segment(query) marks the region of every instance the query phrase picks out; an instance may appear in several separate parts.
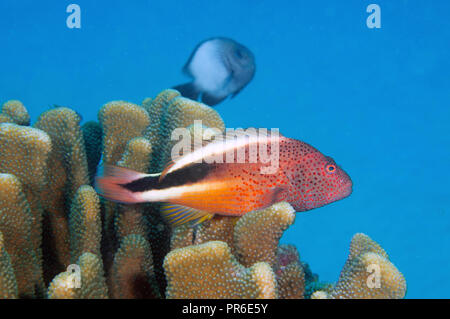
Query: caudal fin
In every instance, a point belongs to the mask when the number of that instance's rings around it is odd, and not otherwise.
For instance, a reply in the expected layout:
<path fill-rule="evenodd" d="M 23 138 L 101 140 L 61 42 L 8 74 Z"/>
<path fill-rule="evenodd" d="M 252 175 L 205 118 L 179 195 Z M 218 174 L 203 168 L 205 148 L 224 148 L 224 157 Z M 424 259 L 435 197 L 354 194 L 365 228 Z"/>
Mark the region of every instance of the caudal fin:
<path fill-rule="evenodd" d="M 96 177 L 95 182 L 95 186 L 96 190 L 101 196 L 113 201 L 121 203 L 127 203 L 129 204 L 145 202 L 139 192 L 134 192 L 124 187 L 124 185 L 128 184 L 145 177 L 149 176 L 149 175 L 137 172 L 129 169 L 116 166 L 106 165 L 103 168 L 103 173 Z"/>
<path fill-rule="evenodd" d="M 172 88 L 182 93 L 180 94 L 185 97 L 193 100 L 197 100 L 199 96 L 200 92 L 193 82 L 189 82 L 184 84 L 178 85 Z"/>

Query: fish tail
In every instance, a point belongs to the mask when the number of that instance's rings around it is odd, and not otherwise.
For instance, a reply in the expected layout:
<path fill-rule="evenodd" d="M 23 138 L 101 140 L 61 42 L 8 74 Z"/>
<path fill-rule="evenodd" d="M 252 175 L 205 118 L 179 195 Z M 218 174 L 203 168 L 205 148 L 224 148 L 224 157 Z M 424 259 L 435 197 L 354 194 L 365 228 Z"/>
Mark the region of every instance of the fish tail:
<path fill-rule="evenodd" d="M 184 84 L 178 85 L 172 88 L 182 93 L 180 94 L 185 97 L 193 100 L 197 100 L 199 96 L 200 92 L 200 91 L 197 87 L 193 82 L 189 82 Z"/>
<path fill-rule="evenodd" d="M 130 169 L 109 165 L 105 165 L 103 168 L 103 172 L 98 176 L 96 176 L 95 183 L 95 189 L 101 196 L 115 202 L 131 204 L 140 203 L 147 201 L 143 197 L 141 192 L 136 192 L 126 187 L 126 186 L 143 178 L 154 178 L 156 182 L 159 178 L 159 174 L 143 174 Z"/>

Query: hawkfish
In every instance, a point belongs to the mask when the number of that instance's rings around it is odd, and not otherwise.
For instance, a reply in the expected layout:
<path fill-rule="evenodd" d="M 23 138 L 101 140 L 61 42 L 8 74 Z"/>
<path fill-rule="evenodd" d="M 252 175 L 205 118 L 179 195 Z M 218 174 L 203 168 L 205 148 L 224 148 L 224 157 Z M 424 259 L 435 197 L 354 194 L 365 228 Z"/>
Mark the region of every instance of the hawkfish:
<path fill-rule="evenodd" d="M 121 203 L 128 204 L 151 202 L 163 202 L 161 212 L 173 226 L 186 223 L 197 224 L 209 219 L 216 215 L 241 216 L 249 212 L 261 209 L 282 201 L 288 201 L 297 212 L 306 211 L 326 205 L 349 196 L 352 192 L 352 181 L 348 174 L 330 157 L 324 155 L 318 150 L 307 143 L 280 135 L 275 136 L 270 135 L 256 137 L 242 136 L 232 139 L 213 141 L 173 160 L 161 173 L 147 174 L 116 166 L 104 166 L 103 175 L 96 178 L 96 188 L 99 194 L 107 199 Z"/>

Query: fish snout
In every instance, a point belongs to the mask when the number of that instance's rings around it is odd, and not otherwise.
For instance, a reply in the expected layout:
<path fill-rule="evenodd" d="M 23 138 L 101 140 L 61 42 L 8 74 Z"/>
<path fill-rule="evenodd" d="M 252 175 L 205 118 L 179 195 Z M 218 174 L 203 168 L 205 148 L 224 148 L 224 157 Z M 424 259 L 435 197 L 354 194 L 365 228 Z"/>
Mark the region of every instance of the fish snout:
<path fill-rule="evenodd" d="M 340 193 L 339 199 L 342 199 L 351 195 L 353 188 L 353 184 L 352 180 L 349 175 L 344 172 L 341 173 L 343 173 L 342 176 L 339 177 L 339 195 Z"/>

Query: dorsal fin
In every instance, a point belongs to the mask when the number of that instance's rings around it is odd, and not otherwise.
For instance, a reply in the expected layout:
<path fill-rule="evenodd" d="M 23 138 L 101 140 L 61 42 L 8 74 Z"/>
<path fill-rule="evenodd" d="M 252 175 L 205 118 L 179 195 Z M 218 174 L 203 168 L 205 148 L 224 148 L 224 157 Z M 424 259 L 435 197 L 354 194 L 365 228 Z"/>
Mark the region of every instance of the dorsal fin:
<path fill-rule="evenodd" d="M 243 129 L 241 130 L 235 130 L 232 135 L 227 133 L 223 138 L 216 138 L 212 141 L 207 141 L 202 147 L 194 149 L 194 151 L 181 156 L 173 160 L 166 166 L 161 174 L 160 179 L 161 180 L 168 174 L 181 168 L 197 163 L 202 162 L 204 158 L 228 152 L 234 148 L 238 148 L 245 147 L 250 144 L 259 143 L 261 140 L 261 136 L 258 130 Z M 266 136 L 269 139 L 276 138 L 278 139 L 282 137 L 281 133 L 275 137 L 271 134 Z"/>
<path fill-rule="evenodd" d="M 175 161 L 170 161 L 165 167 L 161 173 L 159 178 L 159 182 L 160 181 L 166 176 L 168 172 L 175 163 Z"/>
<path fill-rule="evenodd" d="M 161 210 L 162 214 L 170 224 L 174 227 L 182 225 L 186 223 L 191 223 L 192 225 L 196 225 L 201 223 L 212 218 L 214 214 L 202 211 L 197 210 L 193 208 L 172 204 L 163 204 Z"/>

